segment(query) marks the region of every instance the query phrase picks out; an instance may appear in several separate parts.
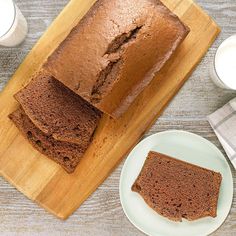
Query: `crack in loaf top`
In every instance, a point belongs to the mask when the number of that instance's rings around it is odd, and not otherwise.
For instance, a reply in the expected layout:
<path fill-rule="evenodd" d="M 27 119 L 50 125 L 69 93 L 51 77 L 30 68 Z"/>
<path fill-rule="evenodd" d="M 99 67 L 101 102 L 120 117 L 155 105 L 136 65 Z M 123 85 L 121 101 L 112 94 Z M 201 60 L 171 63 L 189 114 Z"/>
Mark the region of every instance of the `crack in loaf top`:
<path fill-rule="evenodd" d="M 86 15 L 50 57 L 44 67 L 55 77 L 75 92 L 101 110 L 114 117 L 118 117 L 126 111 L 129 106 L 142 90 L 148 85 L 155 75 L 165 63 L 176 48 L 187 35 L 188 30 L 175 15 L 170 12 L 159 0 L 98 0 Z"/>

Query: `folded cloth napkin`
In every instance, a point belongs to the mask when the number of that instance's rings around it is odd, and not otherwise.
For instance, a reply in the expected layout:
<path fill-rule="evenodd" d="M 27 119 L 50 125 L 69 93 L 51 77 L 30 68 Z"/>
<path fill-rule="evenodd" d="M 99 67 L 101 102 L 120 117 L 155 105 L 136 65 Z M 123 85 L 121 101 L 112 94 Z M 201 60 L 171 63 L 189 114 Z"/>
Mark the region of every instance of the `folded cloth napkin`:
<path fill-rule="evenodd" d="M 236 98 L 232 100 L 227 104 L 212 114 L 207 117 L 209 122 L 217 136 L 223 147 L 225 151 L 232 163 L 235 168 L 236 168 Z"/>

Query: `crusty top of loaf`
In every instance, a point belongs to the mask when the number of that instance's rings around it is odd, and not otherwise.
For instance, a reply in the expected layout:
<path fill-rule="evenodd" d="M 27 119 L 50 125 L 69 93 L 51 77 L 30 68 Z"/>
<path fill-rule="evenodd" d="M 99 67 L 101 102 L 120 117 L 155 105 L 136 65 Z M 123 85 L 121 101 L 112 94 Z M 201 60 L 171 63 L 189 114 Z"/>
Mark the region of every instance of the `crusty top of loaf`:
<path fill-rule="evenodd" d="M 92 106 L 86 101 L 66 87 L 60 82 L 49 75 L 45 71 L 41 71 L 36 74 L 29 84 L 15 95 L 15 97 L 19 102 L 26 113 L 34 124 L 47 135 L 51 135 L 56 139 L 62 141 L 66 141 L 79 144 L 87 147 L 99 122 L 101 116 L 101 112 Z"/>
<path fill-rule="evenodd" d="M 87 14 L 49 58 L 45 67 L 53 76 L 99 109 L 114 117 L 118 117 L 125 112 L 132 102 L 144 88 L 148 85 L 155 75 L 162 67 L 189 32 L 188 28 L 158 0 L 98 0 Z"/>
<path fill-rule="evenodd" d="M 148 205 L 160 214 L 174 221 L 180 221 L 184 218 L 190 220 L 195 220 L 207 216 L 216 217 L 217 211 L 217 205 L 221 180 L 222 179 L 221 174 L 192 164 L 151 151 L 149 154 L 139 175 L 132 187 L 132 190 L 137 192 L 141 195 Z"/>

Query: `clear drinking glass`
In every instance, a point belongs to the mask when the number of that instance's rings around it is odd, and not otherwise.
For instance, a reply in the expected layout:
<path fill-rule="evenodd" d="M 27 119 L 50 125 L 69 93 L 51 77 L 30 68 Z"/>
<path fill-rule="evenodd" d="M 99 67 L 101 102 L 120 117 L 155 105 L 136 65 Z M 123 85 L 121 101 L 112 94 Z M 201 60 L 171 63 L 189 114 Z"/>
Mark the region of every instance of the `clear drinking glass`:
<path fill-rule="evenodd" d="M 236 35 L 233 35 L 222 42 L 220 46 L 218 48 L 215 55 L 214 60 L 211 66 L 210 71 L 210 76 L 215 84 L 220 87 L 226 89 L 232 90 L 236 90 Z"/>
<path fill-rule="evenodd" d="M 2 46 L 11 47 L 16 46 L 23 42 L 27 34 L 28 30 L 27 22 L 25 18 L 18 7 L 15 4 L 13 0 L 0 0 L 0 45 Z"/>

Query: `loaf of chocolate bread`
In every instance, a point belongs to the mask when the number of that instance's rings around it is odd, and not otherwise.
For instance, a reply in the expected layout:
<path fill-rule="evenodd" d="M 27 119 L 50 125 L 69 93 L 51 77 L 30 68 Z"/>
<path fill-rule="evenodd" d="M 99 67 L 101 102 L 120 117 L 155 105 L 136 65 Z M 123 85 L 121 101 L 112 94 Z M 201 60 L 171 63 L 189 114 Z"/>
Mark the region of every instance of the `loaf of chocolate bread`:
<path fill-rule="evenodd" d="M 15 95 L 15 97 L 22 107 L 26 114 L 34 124 L 38 128 L 47 135 L 52 135 L 53 138 L 60 141 L 65 141 L 82 145 L 86 148 L 89 144 L 100 119 L 102 113 L 91 105 L 86 101 L 66 87 L 60 82 L 54 79 L 54 78 L 43 71 L 39 72 L 41 73 L 36 74 L 29 84 Z"/>
<path fill-rule="evenodd" d="M 158 0 L 98 0 L 86 15 L 70 33 L 50 57 L 44 67 L 57 79 L 83 98 L 102 111 L 114 117 L 119 117 L 125 112 L 133 101 L 144 89 L 151 81 L 164 65 L 185 38 L 189 31 L 188 27 L 183 24 L 178 17 L 174 14 Z"/>

